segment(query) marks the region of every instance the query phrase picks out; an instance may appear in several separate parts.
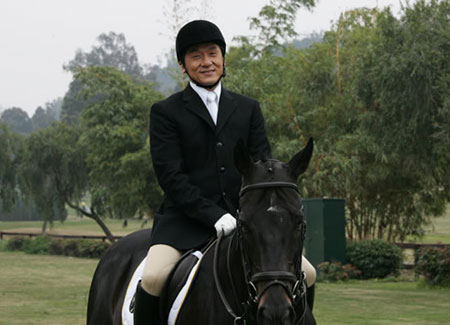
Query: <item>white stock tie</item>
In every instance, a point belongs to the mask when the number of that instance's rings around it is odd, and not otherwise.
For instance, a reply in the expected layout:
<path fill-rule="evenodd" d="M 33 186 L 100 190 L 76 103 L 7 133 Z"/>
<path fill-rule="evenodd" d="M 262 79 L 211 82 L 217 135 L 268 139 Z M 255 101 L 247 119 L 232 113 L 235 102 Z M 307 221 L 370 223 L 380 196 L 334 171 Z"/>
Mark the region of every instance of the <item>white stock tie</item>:
<path fill-rule="evenodd" d="M 218 107 L 217 100 L 217 94 L 213 91 L 209 91 L 207 97 L 207 108 L 214 123 L 215 124 L 217 124 Z"/>

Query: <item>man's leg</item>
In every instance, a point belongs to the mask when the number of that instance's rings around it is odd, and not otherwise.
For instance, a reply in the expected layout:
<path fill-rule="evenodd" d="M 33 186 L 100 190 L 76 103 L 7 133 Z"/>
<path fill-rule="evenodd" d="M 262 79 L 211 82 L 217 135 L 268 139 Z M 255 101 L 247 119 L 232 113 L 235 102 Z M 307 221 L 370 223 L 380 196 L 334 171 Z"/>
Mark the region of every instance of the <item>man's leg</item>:
<path fill-rule="evenodd" d="M 171 270 L 182 255 L 179 251 L 172 247 L 167 245 L 153 245 L 149 250 L 143 272 L 142 279 L 137 288 L 135 299 L 134 324 L 139 325 L 143 324 L 148 325 L 155 325 L 160 324 L 159 315 L 159 299 L 165 282 Z"/>
<path fill-rule="evenodd" d="M 302 257 L 302 269 L 305 273 L 306 275 L 307 291 L 307 302 L 312 312 L 314 304 L 315 289 L 316 271 L 315 269 L 309 261 L 303 256 Z"/>

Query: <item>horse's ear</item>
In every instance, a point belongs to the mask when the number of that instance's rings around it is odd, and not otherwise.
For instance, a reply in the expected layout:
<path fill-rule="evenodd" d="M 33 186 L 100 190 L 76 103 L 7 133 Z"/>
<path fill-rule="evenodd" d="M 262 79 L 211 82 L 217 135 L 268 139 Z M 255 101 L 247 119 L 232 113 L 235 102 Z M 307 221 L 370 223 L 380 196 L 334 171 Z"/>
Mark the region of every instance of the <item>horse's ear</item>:
<path fill-rule="evenodd" d="M 298 176 L 305 172 L 309 164 L 312 154 L 314 145 L 313 144 L 313 138 L 309 138 L 307 145 L 289 161 L 289 165 L 295 178 L 298 178 Z"/>
<path fill-rule="evenodd" d="M 239 139 L 234 149 L 234 162 L 236 167 L 240 173 L 240 174 L 244 176 L 249 175 L 249 174 L 254 163 L 243 140 Z"/>

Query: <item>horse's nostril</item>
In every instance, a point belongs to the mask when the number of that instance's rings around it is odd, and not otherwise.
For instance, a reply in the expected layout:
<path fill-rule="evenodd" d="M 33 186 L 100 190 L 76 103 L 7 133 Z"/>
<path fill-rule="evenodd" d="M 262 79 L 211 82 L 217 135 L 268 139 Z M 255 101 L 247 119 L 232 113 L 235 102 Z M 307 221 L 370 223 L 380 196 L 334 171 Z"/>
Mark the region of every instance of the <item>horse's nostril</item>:
<path fill-rule="evenodd" d="M 284 307 L 279 306 L 275 307 L 276 306 L 259 306 L 257 314 L 257 323 L 265 325 L 295 325 L 295 312 L 292 306 L 282 306 Z"/>

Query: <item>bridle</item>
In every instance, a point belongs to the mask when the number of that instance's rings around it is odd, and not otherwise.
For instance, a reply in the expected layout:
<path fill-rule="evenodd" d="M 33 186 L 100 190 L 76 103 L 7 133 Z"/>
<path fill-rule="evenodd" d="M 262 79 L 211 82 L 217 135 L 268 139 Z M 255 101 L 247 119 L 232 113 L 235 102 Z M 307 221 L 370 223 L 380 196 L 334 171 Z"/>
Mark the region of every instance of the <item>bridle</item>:
<path fill-rule="evenodd" d="M 214 264 L 213 269 L 216 286 L 220 297 L 229 314 L 234 318 L 234 324 L 246 324 L 248 310 L 255 310 L 263 294 L 271 287 L 277 285 L 282 287 L 290 299 L 294 308 L 300 303 L 303 302 L 303 314 L 295 321 L 296 325 L 304 319 L 306 312 L 306 285 L 305 274 L 301 270 L 301 260 L 302 258 L 301 251 L 298 255 L 298 259 L 295 264 L 296 268 L 294 273 L 287 271 L 268 271 L 251 274 L 250 269 L 250 261 L 243 247 L 243 238 L 242 223 L 238 216 L 237 221 L 237 231 L 230 240 L 227 253 L 227 264 L 228 274 L 234 293 L 235 298 L 237 299 L 236 289 L 232 280 L 229 264 L 229 259 L 231 248 L 231 243 L 237 233 L 240 254 L 244 270 L 245 280 L 247 286 L 248 298 L 244 305 L 247 307 L 243 314 L 239 316 L 233 311 L 224 294 L 220 283 L 217 270 L 218 264 L 219 247 L 223 236 L 220 234 L 217 241 L 214 256 Z M 299 192 L 297 184 L 292 182 L 276 181 L 270 182 L 261 182 L 243 186 L 238 196 L 242 197 L 245 193 L 256 189 L 277 188 L 288 188 L 293 189 Z M 257 285 L 260 282 L 267 282 L 258 294 Z M 304 240 L 306 226 L 304 222 L 302 224 L 302 240 Z"/>

